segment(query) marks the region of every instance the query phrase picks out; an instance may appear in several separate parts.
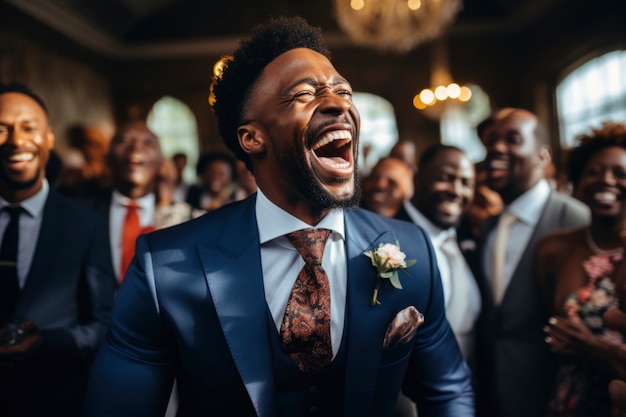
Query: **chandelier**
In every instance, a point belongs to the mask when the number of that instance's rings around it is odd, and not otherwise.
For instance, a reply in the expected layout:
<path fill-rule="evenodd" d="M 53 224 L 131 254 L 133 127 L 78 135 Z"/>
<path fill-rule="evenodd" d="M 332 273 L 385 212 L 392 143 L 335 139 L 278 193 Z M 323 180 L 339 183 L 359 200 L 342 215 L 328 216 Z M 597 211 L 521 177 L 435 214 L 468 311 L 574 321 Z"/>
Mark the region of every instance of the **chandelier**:
<path fill-rule="evenodd" d="M 333 0 L 335 16 L 340 26 L 356 44 L 372 47 L 382 52 L 406 53 L 421 43 L 438 37 L 452 22 L 462 7 L 462 0 Z"/>
<path fill-rule="evenodd" d="M 416 109 L 420 110 L 427 116 L 434 119 L 440 119 L 443 112 L 448 105 L 462 105 L 468 102 L 472 97 L 472 91 L 468 86 L 460 85 L 452 80 L 449 68 L 448 51 L 445 39 L 440 38 L 431 44 L 431 87 L 422 89 L 413 99 L 413 104 Z"/>

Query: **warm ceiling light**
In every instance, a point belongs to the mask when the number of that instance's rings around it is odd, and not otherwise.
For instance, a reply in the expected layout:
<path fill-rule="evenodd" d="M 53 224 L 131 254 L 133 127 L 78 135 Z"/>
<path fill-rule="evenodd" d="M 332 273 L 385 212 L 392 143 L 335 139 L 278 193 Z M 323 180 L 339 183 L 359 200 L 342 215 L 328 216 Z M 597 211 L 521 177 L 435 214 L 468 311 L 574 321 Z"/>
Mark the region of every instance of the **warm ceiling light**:
<path fill-rule="evenodd" d="M 435 100 L 435 96 L 432 90 L 428 89 L 424 89 L 420 92 L 419 97 L 422 102 L 428 105 L 434 102 Z"/>
<path fill-rule="evenodd" d="M 470 88 L 466 87 L 467 86 L 462 86 L 460 89 L 460 94 L 458 99 L 463 102 L 466 102 L 470 100 L 472 96 L 472 92 L 471 92 Z"/>
<path fill-rule="evenodd" d="M 434 93 L 437 100 L 442 101 L 447 99 L 448 97 L 447 90 L 445 86 L 441 85 L 436 87 Z"/>
<path fill-rule="evenodd" d="M 456 83 L 450 83 L 446 88 L 448 97 L 452 98 L 450 99 L 455 99 L 459 98 L 461 91 L 461 87 Z"/>
<path fill-rule="evenodd" d="M 440 37 L 452 23 L 463 6 L 463 0 L 333 0 L 334 13 L 339 25 L 348 35 L 357 44 L 374 48 L 385 52 L 406 53 L 421 43 Z"/>

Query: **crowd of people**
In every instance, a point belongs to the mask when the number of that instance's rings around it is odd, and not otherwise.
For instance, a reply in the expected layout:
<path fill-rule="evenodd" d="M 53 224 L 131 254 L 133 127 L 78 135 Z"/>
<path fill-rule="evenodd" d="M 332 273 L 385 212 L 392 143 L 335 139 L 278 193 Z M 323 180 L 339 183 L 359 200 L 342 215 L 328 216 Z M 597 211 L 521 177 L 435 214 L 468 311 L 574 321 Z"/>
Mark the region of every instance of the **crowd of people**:
<path fill-rule="evenodd" d="M 110 140 L 86 129 L 72 129 L 71 142 L 76 151 L 53 180 L 47 167 L 56 141 L 45 102 L 24 84 L 0 83 L 0 414 L 4 416 L 163 416 L 167 411 L 179 416 L 412 416 L 557 417 L 626 415 L 626 149 L 626 123 L 608 122 L 581 136 L 562 167 L 571 183 L 571 196 L 556 188 L 546 174 L 554 164 L 547 130 L 535 113 L 519 108 L 500 108 L 476 128 L 487 151 L 484 161 L 474 162 L 458 147 L 436 144 L 418 153 L 416 143 L 401 141 L 361 179 L 357 165 L 359 115 L 353 105 L 351 84 L 334 69 L 319 30 L 300 18 L 275 18 L 258 27 L 236 50 L 213 85 L 213 108 L 226 150 L 201 154 L 196 167 L 197 184 L 183 181 L 187 155 L 163 156 L 158 137 L 143 120 L 121 123 Z"/>

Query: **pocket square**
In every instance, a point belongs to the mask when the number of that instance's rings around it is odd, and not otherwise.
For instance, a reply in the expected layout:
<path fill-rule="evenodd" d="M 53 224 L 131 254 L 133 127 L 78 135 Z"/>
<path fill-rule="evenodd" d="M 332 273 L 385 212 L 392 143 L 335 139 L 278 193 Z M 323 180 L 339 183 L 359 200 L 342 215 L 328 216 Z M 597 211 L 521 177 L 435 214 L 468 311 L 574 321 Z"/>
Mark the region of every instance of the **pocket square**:
<path fill-rule="evenodd" d="M 413 337 L 415 333 L 424 320 L 424 316 L 413 306 L 409 306 L 399 312 L 388 326 L 386 332 L 383 344 L 384 349 L 389 348 L 400 344 L 409 342 Z"/>

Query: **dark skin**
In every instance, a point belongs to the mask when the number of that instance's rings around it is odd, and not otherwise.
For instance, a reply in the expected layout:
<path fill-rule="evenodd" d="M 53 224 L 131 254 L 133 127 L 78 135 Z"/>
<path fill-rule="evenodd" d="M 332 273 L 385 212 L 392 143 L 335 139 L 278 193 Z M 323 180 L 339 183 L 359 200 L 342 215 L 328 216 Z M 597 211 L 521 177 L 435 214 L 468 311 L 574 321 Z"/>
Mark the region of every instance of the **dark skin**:
<path fill-rule="evenodd" d="M 439 151 L 431 161 L 421 167 L 418 173 L 416 183 L 416 192 L 412 202 L 418 209 L 425 216 L 434 224 L 444 230 L 458 225 L 464 212 L 473 199 L 475 183 L 475 172 L 473 163 L 466 155 L 456 149 L 444 149 Z"/>
<path fill-rule="evenodd" d="M 618 376 L 623 380 L 613 380 L 609 386 L 609 392 L 614 405 L 620 408 L 621 410 L 626 412 L 626 373 L 621 372 Z M 616 309 L 611 309 L 606 312 L 603 317 L 606 325 L 620 332 L 626 336 L 626 313 Z M 626 351 L 622 351 L 620 356 L 622 364 L 626 364 Z"/>
<path fill-rule="evenodd" d="M 611 344 L 594 335 L 582 321 L 576 312 L 563 311 L 563 306 L 567 297 L 585 285 L 587 278 L 580 265 L 593 254 L 585 238 L 586 228 L 571 231 L 563 231 L 547 236 L 538 246 L 538 274 L 543 296 L 548 308 L 554 315 L 545 329 L 547 342 L 552 351 L 562 354 L 573 355 L 588 355 L 610 363 L 618 375 L 626 375 L 626 361 L 622 346 Z M 592 222 L 589 228 L 594 241 L 599 248 L 607 250 L 623 247 L 622 237 L 626 227 L 626 149 L 619 147 L 609 147 L 598 152 L 590 158 L 583 170 L 580 182 L 576 186 L 574 194 L 591 208 Z M 625 262 L 619 261 L 612 278 L 619 281 L 624 274 Z"/>
<path fill-rule="evenodd" d="M 19 93 L 5 93 L 0 95 L 0 195 L 8 201 L 14 203 L 19 203 L 35 195 L 42 187 L 42 181 L 45 176 L 45 165 L 48 159 L 49 153 L 54 144 L 54 135 L 45 112 L 35 100 L 26 95 Z M 20 328 L 24 331 L 24 337 L 21 342 L 7 346 L 0 346 L 0 355 L 4 356 L 15 355 L 25 355 L 39 348 L 43 342 L 40 329 L 34 322 L 28 321 L 20 324 Z"/>
<path fill-rule="evenodd" d="M 368 176 L 363 182 L 363 207 L 386 217 L 394 217 L 400 209 L 404 201 L 410 198 L 413 194 L 413 173 L 410 167 L 400 159 L 394 158 L 385 158 L 378 162 L 373 168 Z"/>
<path fill-rule="evenodd" d="M 487 183 L 494 190 L 499 193 L 506 205 L 510 203 L 537 184 L 544 176 L 545 168 L 551 163 L 551 154 L 549 148 L 541 143 L 537 135 L 538 118 L 527 110 L 507 108 L 500 111 L 494 116 L 492 124 L 485 129 L 483 141 L 487 150 L 487 155 L 485 160 L 488 176 Z"/>
<path fill-rule="evenodd" d="M 121 126 L 114 136 L 111 142 L 107 159 L 112 172 L 114 188 L 124 195 L 132 199 L 136 199 L 156 191 L 159 172 L 163 158 L 158 140 L 154 133 L 150 131 L 144 122 L 133 122 Z"/>
<path fill-rule="evenodd" d="M 267 65 L 253 86 L 244 108 L 243 122 L 237 131 L 241 148 L 252 157 L 253 169 L 258 186 L 272 202 L 294 216 L 311 225 L 316 225 L 329 211 L 328 205 L 313 196 L 309 189 L 315 189 L 318 193 L 338 202 L 351 200 L 355 192 L 355 165 L 360 121 L 358 113 L 352 102 L 352 90 L 350 85 L 337 71 L 326 57 L 312 50 L 304 48 L 297 48 L 284 53 Z"/>

